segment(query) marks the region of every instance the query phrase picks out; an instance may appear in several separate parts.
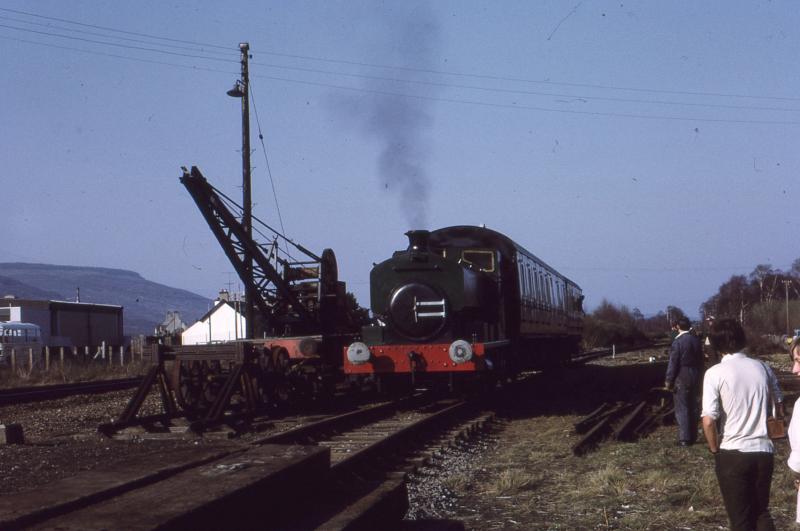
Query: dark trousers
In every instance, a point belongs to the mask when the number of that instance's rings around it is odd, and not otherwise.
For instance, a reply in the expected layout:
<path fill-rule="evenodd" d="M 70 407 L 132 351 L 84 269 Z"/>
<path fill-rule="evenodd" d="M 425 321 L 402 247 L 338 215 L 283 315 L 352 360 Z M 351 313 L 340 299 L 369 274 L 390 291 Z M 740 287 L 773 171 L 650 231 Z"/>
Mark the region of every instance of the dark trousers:
<path fill-rule="evenodd" d="M 721 450 L 716 454 L 715 469 L 721 492 L 732 530 L 753 531 L 776 530 L 768 509 L 770 490 L 774 461 L 773 454 L 765 452 L 742 452 L 730 450 Z"/>
<path fill-rule="evenodd" d="M 696 443 L 699 418 L 699 414 L 700 376 L 701 374 L 699 369 L 684 368 L 679 376 L 676 380 L 673 398 L 675 411 L 675 418 L 678 426 L 679 440 L 691 443 Z"/>

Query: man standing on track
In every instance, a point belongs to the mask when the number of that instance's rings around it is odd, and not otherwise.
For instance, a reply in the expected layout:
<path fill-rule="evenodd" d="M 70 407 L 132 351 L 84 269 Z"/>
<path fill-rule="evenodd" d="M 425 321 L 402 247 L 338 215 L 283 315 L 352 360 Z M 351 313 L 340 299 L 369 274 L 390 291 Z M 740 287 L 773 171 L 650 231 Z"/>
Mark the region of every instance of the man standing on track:
<path fill-rule="evenodd" d="M 687 317 L 682 317 L 677 322 L 678 334 L 672 343 L 670 350 L 669 361 L 665 378 L 665 387 L 674 392 L 675 419 L 678 425 L 679 436 L 678 445 L 683 446 L 689 446 L 696 442 L 697 437 L 698 413 L 698 401 L 700 394 L 704 361 L 701 342 L 695 335 L 689 332 L 691 325 Z"/>

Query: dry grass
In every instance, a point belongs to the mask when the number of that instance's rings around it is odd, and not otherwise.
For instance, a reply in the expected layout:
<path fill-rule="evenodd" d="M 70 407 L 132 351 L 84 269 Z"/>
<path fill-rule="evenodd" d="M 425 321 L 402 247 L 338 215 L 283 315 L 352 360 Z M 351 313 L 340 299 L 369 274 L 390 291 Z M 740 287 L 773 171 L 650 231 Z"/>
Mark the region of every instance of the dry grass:
<path fill-rule="evenodd" d="M 491 495 L 503 495 L 516 492 L 525 489 L 534 489 L 536 486 L 536 478 L 532 475 L 521 469 L 517 468 L 512 468 L 501 471 L 494 479 L 485 486 L 484 494 Z"/>
<path fill-rule="evenodd" d="M 0 366 L 0 388 L 6 388 L 64 383 L 132 377 L 143 375 L 149 365 L 141 362 L 127 363 L 124 367 L 118 364 L 110 365 L 106 362 L 78 362 L 66 361 L 63 367 L 56 361 L 51 363 L 50 370 L 46 372 L 43 368 L 37 367 L 31 368 L 26 365 L 17 366 L 15 371 L 7 366 Z"/>
<path fill-rule="evenodd" d="M 470 479 L 468 475 L 460 473 L 454 473 L 456 474 L 449 475 L 442 480 L 442 484 L 446 487 L 451 491 L 456 492 L 460 492 L 465 490 L 469 487 L 469 483 Z"/>

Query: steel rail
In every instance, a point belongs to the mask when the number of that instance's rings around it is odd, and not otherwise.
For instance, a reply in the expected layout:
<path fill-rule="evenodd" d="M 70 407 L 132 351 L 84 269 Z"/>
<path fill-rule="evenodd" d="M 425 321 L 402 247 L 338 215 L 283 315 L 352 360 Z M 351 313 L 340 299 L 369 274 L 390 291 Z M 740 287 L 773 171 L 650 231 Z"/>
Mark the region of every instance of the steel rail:
<path fill-rule="evenodd" d="M 327 433 L 338 432 L 358 426 L 362 426 L 390 416 L 401 408 L 421 405 L 430 399 L 427 393 L 419 393 L 390 402 L 375 405 L 301 425 L 283 432 L 265 437 L 251 443 L 255 445 L 274 444 L 302 444 L 323 436 Z"/>
<path fill-rule="evenodd" d="M 417 438 L 421 432 L 428 430 L 437 425 L 434 431 L 438 432 L 448 427 L 447 421 L 465 412 L 470 405 L 468 401 L 461 401 L 429 414 L 423 418 L 415 421 L 377 440 L 373 443 L 357 451 L 345 458 L 331 465 L 332 471 L 340 474 L 352 471 L 365 462 L 386 452 L 393 451 L 412 438 Z"/>
<path fill-rule="evenodd" d="M 0 389 L 0 405 L 18 404 L 63 398 L 70 396 L 82 394 L 96 394 L 132 388 L 140 384 L 141 377 L 107 380 L 99 380 L 66 384 L 60 384 Z"/>

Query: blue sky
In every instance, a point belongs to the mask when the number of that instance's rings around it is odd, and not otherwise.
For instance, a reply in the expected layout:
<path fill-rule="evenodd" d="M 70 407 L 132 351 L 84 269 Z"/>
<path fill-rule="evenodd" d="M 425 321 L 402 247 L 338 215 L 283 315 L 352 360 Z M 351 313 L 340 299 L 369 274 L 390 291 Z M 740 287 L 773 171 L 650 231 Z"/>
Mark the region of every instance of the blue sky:
<path fill-rule="evenodd" d="M 721 2 L 539 1 L 502 2 L 308 1 L 173 2 L 5 1 L 0 8 L 0 99 L 4 242 L 0 260 L 126 268 L 153 280 L 211 297 L 227 286 L 234 272 L 178 178 L 181 166 L 198 165 L 213 184 L 232 197 L 241 198 L 240 102 L 225 95 L 239 74 L 238 42 L 250 42 L 252 90 L 258 115 L 251 117 L 254 213 L 264 221 L 280 226 L 259 135 L 259 121 L 286 235 L 315 251 L 334 248 L 341 275 L 362 304 L 367 305 L 369 267 L 405 245 L 405 230 L 480 223 L 508 235 L 583 286 L 590 309 L 604 298 L 652 314 L 672 304 L 691 314 L 733 274 L 746 274 L 762 262 L 786 270 L 800 254 L 797 244 L 800 153 L 799 11 L 788 1 Z"/>

